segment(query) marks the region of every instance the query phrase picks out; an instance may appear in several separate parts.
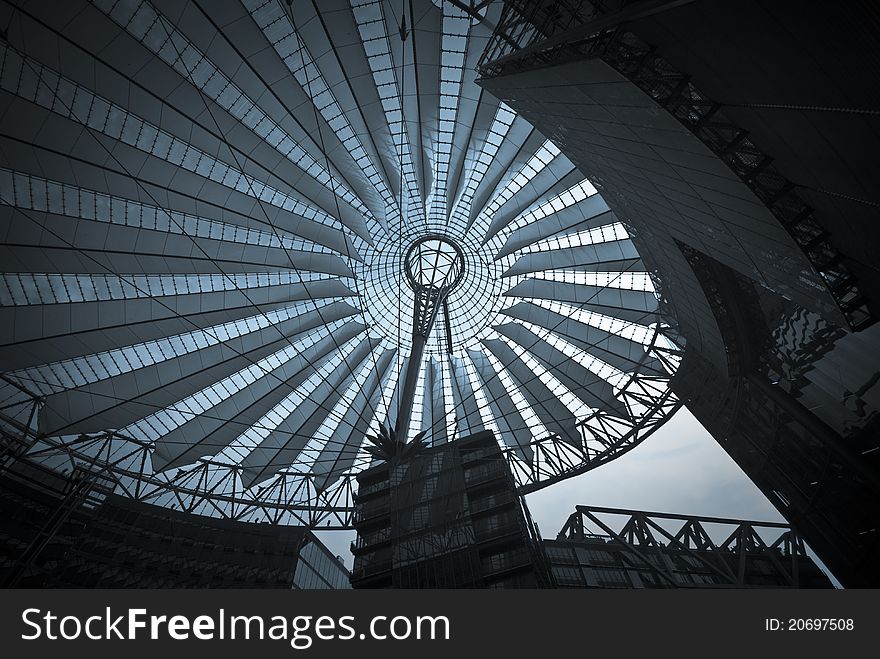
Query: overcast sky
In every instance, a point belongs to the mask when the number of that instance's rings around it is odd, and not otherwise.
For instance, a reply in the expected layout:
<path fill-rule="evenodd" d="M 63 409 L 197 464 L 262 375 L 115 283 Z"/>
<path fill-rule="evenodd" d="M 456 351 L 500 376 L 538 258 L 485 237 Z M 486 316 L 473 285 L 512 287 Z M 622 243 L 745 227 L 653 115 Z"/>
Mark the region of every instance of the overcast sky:
<path fill-rule="evenodd" d="M 637 509 L 650 511 L 731 517 L 764 521 L 782 521 L 782 517 L 688 410 L 683 408 L 669 421 L 640 445 L 617 460 L 585 474 L 543 489 L 527 496 L 527 504 L 544 538 L 554 537 L 577 504 Z"/>

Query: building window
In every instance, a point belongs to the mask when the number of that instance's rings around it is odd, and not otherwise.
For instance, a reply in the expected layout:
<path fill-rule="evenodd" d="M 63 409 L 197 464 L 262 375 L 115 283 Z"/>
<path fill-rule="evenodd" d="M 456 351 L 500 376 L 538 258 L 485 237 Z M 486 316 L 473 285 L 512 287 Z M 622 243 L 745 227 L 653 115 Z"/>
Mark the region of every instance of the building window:
<path fill-rule="evenodd" d="M 556 581 L 559 586 L 581 586 L 585 585 L 580 569 L 576 567 L 557 565 L 552 566 L 552 573 Z"/>

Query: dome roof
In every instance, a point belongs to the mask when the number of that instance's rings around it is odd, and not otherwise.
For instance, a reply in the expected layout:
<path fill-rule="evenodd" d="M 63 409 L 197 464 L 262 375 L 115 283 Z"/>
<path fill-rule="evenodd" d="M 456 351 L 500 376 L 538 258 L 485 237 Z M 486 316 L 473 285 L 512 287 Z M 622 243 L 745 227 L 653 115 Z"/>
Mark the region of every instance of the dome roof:
<path fill-rule="evenodd" d="M 347 525 L 353 474 L 370 463 L 363 438 L 392 417 L 411 343 L 413 292 L 406 282 L 407 252 L 421 241 L 437 235 L 460 251 L 463 267 L 427 342 L 411 425 L 433 445 L 485 429 L 494 430 L 523 489 L 535 488 L 596 466 L 631 448 L 678 408 L 667 384 L 680 352 L 670 339 L 656 283 L 631 242 L 626 224 L 613 214 L 584 173 L 521 117 L 477 86 L 474 71 L 498 8 L 473 15 L 451 3 L 366 1 L 303 3 L 256 0 L 192 3 L 96 0 L 16 9 L 0 48 L 4 133 L 0 140 L 0 210 L 5 238 L 0 286 L 3 422 L 32 439 L 31 454 L 56 468 L 85 461 L 109 466 L 123 494 L 194 512 L 256 520 Z"/>

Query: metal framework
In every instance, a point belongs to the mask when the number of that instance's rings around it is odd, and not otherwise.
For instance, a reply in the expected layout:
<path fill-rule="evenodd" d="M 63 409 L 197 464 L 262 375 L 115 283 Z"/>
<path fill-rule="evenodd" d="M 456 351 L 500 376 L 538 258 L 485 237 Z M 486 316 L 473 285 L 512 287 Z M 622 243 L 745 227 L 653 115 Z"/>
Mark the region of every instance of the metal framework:
<path fill-rule="evenodd" d="M 138 500 L 187 512 L 237 520 L 308 526 L 312 528 L 353 529 L 355 508 L 353 498 L 358 470 L 346 471 L 331 488 L 318 488 L 315 473 L 290 470 L 282 471 L 256 489 L 243 486 L 243 466 L 203 459 L 173 472 L 156 472 L 152 466 L 153 444 L 110 432 L 63 438 L 47 436 L 38 432 L 36 424 L 42 399 L 24 390 L 22 398 L 0 411 L 3 466 L 15 460 L 33 461 L 60 471 L 81 470 L 109 475 L 115 480 L 116 493 Z M 621 394 L 636 413 L 629 420 L 597 411 L 577 425 L 583 442 L 578 445 L 552 434 L 531 443 L 535 459 L 525 462 L 516 447 L 501 448 L 520 493 L 525 494 L 608 463 L 635 447 L 682 406 L 662 377 L 635 373 Z M 678 366 L 679 348 L 654 346 L 663 335 L 658 330 L 645 357 L 661 359 L 672 372 Z"/>
<path fill-rule="evenodd" d="M 832 242 L 830 232 L 815 218 L 814 211 L 798 194 L 795 183 L 783 175 L 773 164 L 773 158 L 760 150 L 751 140 L 748 133 L 726 117 L 721 104 L 708 97 L 691 80 L 689 75 L 678 70 L 628 28 L 625 21 L 687 3 L 677 1 L 631 0 L 617 3 L 614 12 L 606 8 L 607 2 L 585 0 L 538 2 L 527 0 L 506 0 L 502 17 L 479 63 L 480 76 L 490 78 L 585 58 L 600 58 L 636 85 L 692 132 L 740 178 L 771 211 L 794 240 L 822 279 L 852 330 L 861 330 L 876 321 L 869 310 L 856 278 L 843 261 L 843 256 Z"/>
<path fill-rule="evenodd" d="M 532 443 L 534 458 L 531 463 L 521 460 L 517 452 L 509 448 L 504 453 L 520 492 L 526 494 L 565 479 L 591 470 L 619 457 L 638 445 L 677 411 L 682 404 L 669 387 L 669 378 L 649 373 L 642 373 L 637 369 L 618 395 L 632 412 L 624 417 L 597 410 L 576 425 L 582 442 L 574 446 L 557 435 L 552 435 Z M 658 327 L 645 354 L 645 361 L 656 358 L 666 365 L 670 373 L 674 373 L 680 360 L 681 346 L 665 346 L 672 328 L 662 330 Z"/>
<path fill-rule="evenodd" d="M 627 233 L 589 181 L 554 145 L 508 107 L 480 91 L 470 75 L 501 9 L 497 3 L 424 3 L 401 28 L 386 0 L 353 1 L 349 10 L 322 12 L 317 4 L 259 0 L 224 0 L 224 26 L 245 25 L 265 58 L 247 58 L 231 28 L 218 26 L 213 6 L 186 5 L 186 20 L 165 14 L 150 1 L 73 0 L 63 6 L 66 18 L 89 17 L 60 27 L 51 7 L 11 1 L 0 5 L 8 29 L 0 38 L 0 102 L 9 119 L 0 135 L 0 222 L 7 237 L 0 275 L 0 424 L 2 461 L 31 460 L 52 468 L 112 474 L 119 494 L 197 514 L 317 528 L 350 528 L 354 474 L 370 463 L 363 438 L 394 412 L 394 401 L 416 399 L 413 420 L 434 444 L 495 428 L 519 488 L 525 493 L 602 464 L 628 451 L 670 417 L 680 405 L 668 388 L 681 349 L 662 311 L 660 282 L 652 282 Z M 456 285 L 412 291 L 406 282 L 407 249 L 439 235 L 453 245 Z M 94 47 L 107 35 L 119 35 L 119 46 L 163 75 L 131 74 Z M 405 367 L 412 309 L 425 346 Z M 73 49 L 78 57 L 54 58 L 40 43 Z M 167 96 L 166 81 L 173 80 L 186 102 Z M 352 70 L 371 75 L 353 82 Z"/>
<path fill-rule="evenodd" d="M 658 554 L 673 555 L 711 574 L 716 581 L 713 587 L 725 586 L 746 587 L 746 568 L 749 557 L 767 558 L 776 573 L 790 588 L 799 586 L 799 564 L 807 555 L 803 541 L 788 524 L 701 516 L 691 516 L 590 506 L 578 506 L 558 534 L 557 539 L 578 541 L 598 540 L 622 552 L 625 563 L 635 568 L 650 570 L 666 583 L 675 587 L 695 587 L 683 575 L 657 559 Z"/>

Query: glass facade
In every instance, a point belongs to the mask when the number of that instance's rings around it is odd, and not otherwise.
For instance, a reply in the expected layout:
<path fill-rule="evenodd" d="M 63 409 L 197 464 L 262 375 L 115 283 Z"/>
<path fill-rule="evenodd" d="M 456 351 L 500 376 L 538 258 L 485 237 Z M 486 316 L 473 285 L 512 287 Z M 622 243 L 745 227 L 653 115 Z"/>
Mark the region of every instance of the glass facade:
<path fill-rule="evenodd" d="M 727 367 L 721 372 L 695 351 L 686 355 L 674 386 L 688 408 L 788 520 L 795 526 L 844 586 L 869 585 L 878 578 L 874 558 L 880 546 L 880 479 L 877 474 L 878 448 L 876 401 L 879 372 L 875 356 L 880 331 L 876 325 L 857 333 L 849 333 L 790 301 L 781 299 L 706 256 L 691 251 L 689 259 L 704 288 L 726 346 Z"/>
<path fill-rule="evenodd" d="M 484 588 L 535 587 L 546 584 L 547 580 L 536 542 L 536 534 L 522 500 L 516 495 L 511 473 L 491 433 L 485 432 L 424 451 L 403 461 L 377 465 L 363 472 L 359 479 L 361 487 L 356 498 L 356 516 L 357 542 L 352 546 L 355 556 L 352 584 L 356 588 Z"/>
<path fill-rule="evenodd" d="M 318 541 L 310 538 L 300 550 L 293 582 L 294 587 L 302 589 L 346 589 L 350 588 L 348 571 L 341 565 L 339 560 L 334 556 Z"/>

